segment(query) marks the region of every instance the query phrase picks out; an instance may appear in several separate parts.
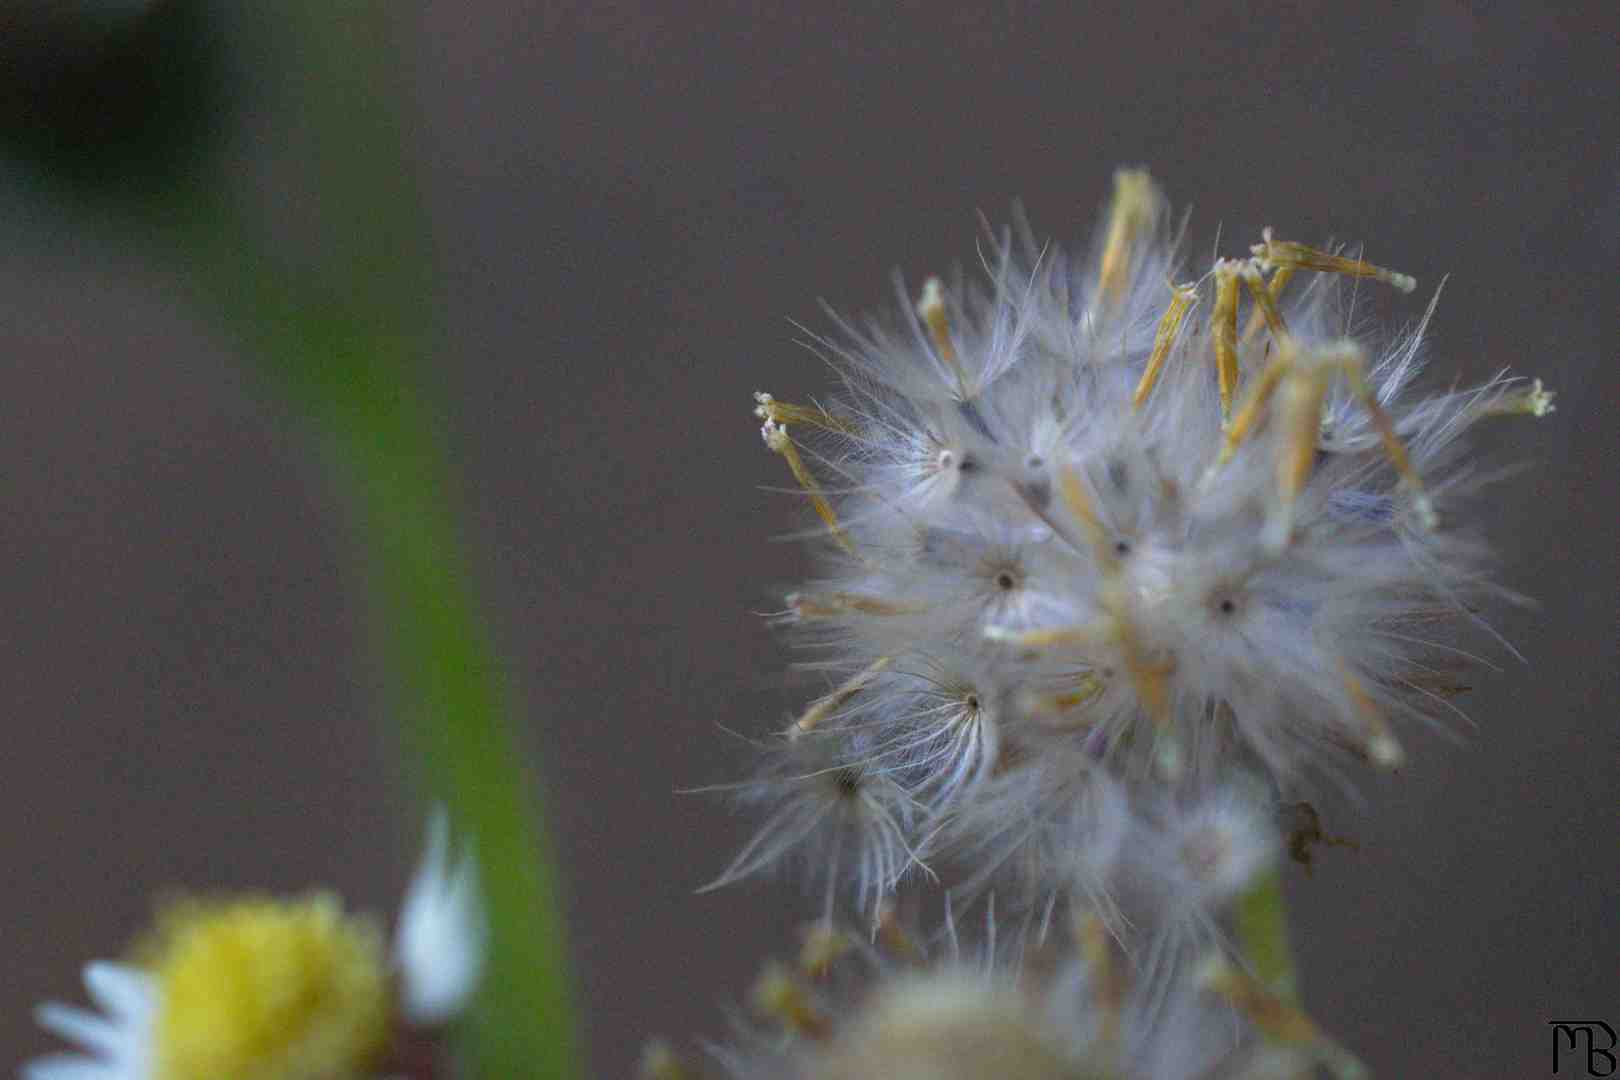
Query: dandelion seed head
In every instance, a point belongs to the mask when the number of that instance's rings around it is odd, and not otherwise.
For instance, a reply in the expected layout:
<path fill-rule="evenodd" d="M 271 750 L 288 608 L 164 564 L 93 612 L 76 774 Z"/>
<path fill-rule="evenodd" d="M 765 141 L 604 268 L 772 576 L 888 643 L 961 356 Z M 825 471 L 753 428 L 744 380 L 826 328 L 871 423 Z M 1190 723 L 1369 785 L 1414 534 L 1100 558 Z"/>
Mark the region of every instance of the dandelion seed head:
<path fill-rule="evenodd" d="M 1363 289 L 1412 293 L 1416 279 L 1343 246 L 1310 247 L 1275 229 L 1208 262 L 1188 259 L 1166 199 L 1143 170 L 1121 170 L 1091 249 L 1072 256 L 1018 228 L 983 232 L 979 274 L 958 271 L 897 284 L 892 310 L 863 320 L 840 317 L 810 344 L 842 377 L 837 392 L 804 405 L 756 394 L 756 410 L 832 539 L 786 621 L 823 668 L 860 673 L 810 705 L 794 730 L 815 732 L 825 768 L 856 767 L 888 793 L 847 803 L 775 778 L 776 810 L 724 879 L 775 861 L 800 842 L 845 861 L 857 894 L 874 902 L 922 850 L 962 862 L 972 892 L 996 891 L 1006 910 L 1041 906 L 1053 895 L 1106 895 L 1112 856 L 1132 817 L 1195 804 L 1239 775 L 1263 775 L 1261 803 L 1356 760 L 1384 769 L 1400 766 L 1404 733 L 1452 714 L 1454 630 L 1476 619 L 1469 605 L 1489 591 L 1490 548 L 1474 523 L 1471 431 L 1491 417 L 1545 415 L 1552 403 L 1543 386 L 1500 376 L 1475 389 L 1421 390 L 1437 293 L 1399 332 L 1381 336 L 1356 300 Z M 1207 807 L 1209 845 L 1166 839 L 1187 820 L 1149 822 L 1148 834 L 1186 878 L 1178 888 L 1218 907 L 1268 846 L 1249 840 L 1239 815 Z"/>
<path fill-rule="evenodd" d="M 829 933 L 761 984 L 755 1007 L 777 1030 L 716 1052 L 733 1076 L 845 1076 L 1242 1077 L 1364 1072 L 1302 1012 L 1268 938 L 1279 836 L 1275 808 L 1351 763 L 1398 769 L 1407 732 L 1446 720 L 1470 654 L 1453 641 L 1495 589 L 1477 495 L 1492 477 L 1478 466 L 1472 433 L 1495 418 L 1546 416 L 1555 406 L 1545 386 L 1501 374 L 1474 388 L 1424 389 L 1438 291 L 1399 332 L 1380 333 L 1360 292 L 1414 293 L 1417 278 L 1342 245 L 1309 246 L 1268 227 L 1256 243 L 1189 260 L 1165 198 L 1142 169 L 1121 169 L 1092 247 L 1074 255 L 1038 240 L 1015 210 L 1015 229 L 983 231 L 976 272 L 896 279 L 896 303 L 875 318 L 842 318 L 809 344 L 840 376 L 835 393 L 794 402 L 758 393 L 754 412 L 818 518 L 817 569 L 777 620 L 836 683 L 807 706 L 741 789 L 764 806 L 764 823 L 716 884 L 801 859 L 814 889 L 851 898 L 874 931 L 867 950 Z M 912 944 L 885 958 L 902 873 L 923 865 L 945 887 L 947 962 Z M 956 915 L 972 908 L 983 937 L 965 964 Z M 871 980 L 839 981 L 848 956 L 876 957 Z"/>

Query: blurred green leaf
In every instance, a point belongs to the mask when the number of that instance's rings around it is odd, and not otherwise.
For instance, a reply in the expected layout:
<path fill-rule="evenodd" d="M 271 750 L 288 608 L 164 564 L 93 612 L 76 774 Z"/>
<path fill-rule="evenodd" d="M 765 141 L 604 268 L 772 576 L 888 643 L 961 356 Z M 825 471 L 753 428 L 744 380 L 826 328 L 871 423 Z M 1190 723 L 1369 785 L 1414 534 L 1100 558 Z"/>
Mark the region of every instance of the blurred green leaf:
<path fill-rule="evenodd" d="M 541 828 L 541 799 L 513 719 L 522 715 L 474 598 L 444 417 L 434 402 L 427 361 L 436 350 L 428 234 L 404 151 L 387 5 L 298 2 L 231 9 L 185 0 L 159 0 L 124 20 L 85 21 L 79 9 L 45 8 L 31 24 L 1 15 L 28 29 L 4 45 L 15 62 L 1 83 L 0 116 L 5 144 L 62 207 L 103 211 L 102 226 L 127 230 L 177 266 L 204 308 L 218 314 L 271 381 L 326 439 L 355 510 L 377 641 L 394 678 L 400 731 L 428 794 L 444 801 L 479 851 L 492 931 L 490 966 L 470 1027 L 478 1077 L 575 1077 L 580 1057 L 569 960 L 551 848 Z M 263 225 L 266 193 L 226 172 L 214 150 L 228 140 L 234 109 L 227 70 L 251 78 L 278 109 L 272 127 L 310 142 L 298 213 L 319 242 L 314 253 L 280 250 Z"/>

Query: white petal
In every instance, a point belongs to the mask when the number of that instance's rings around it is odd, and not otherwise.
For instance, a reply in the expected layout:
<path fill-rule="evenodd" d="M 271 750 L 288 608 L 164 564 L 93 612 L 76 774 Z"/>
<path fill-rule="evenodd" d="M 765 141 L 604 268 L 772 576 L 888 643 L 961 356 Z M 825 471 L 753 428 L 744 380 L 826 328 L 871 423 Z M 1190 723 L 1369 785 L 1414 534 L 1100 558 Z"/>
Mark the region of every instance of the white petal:
<path fill-rule="evenodd" d="M 441 808 L 430 819 L 427 844 L 422 863 L 406 893 L 396 934 L 395 954 L 401 977 L 401 997 L 405 1014 L 412 1022 L 428 1026 L 439 1025 L 455 1017 L 466 1005 L 482 976 L 488 936 L 474 856 L 470 850 L 460 856 L 453 871 L 449 870 L 448 817 Z"/>
<path fill-rule="evenodd" d="M 150 978 L 135 968 L 107 962 L 93 962 L 85 967 L 84 982 L 100 1012 L 47 1002 L 35 1011 L 40 1025 L 88 1053 L 45 1055 L 22 1065 L 22 1080 L 151 1080 L 147 1065 L 149 1036 L 157 999 Z"/>
<path fill-rule="evenodd" d="M 135 968 L 111 962 L 99 961 L 87 964 L 84 975 L 85 984 L 93 1001 L 104 1011 L 116 1018 L 126 1021 L 134 1020 L 143 1022 L 151 1016 L 156 1006 L 155 991 L 149 976 Z"/>
<path fill-rule="evenodd" d="M 138 1080 L 134 1077 L 121 1074 L 116 1067 L 77 1055 L 56 1054 L 34 1059 L 22 1065 L 19 1072 L 20 1080 Z"/>
<path fill-rule="evenodd" d="M 41 1026 L 69 1041 L 108 1057 L 116 1056 L 128 1043 L 128 1035 L 123 1027 L 96 1013 L 55 1003 L 48 1003 L 36 1009 L 36 1019 Z"/>

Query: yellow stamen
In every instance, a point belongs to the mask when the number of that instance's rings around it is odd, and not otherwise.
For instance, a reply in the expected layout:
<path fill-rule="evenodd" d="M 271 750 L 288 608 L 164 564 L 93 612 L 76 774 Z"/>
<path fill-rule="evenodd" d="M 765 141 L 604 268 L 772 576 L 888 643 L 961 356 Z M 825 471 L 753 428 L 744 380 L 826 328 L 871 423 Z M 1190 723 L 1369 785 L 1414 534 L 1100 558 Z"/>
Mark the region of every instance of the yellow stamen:
<path fill-rule="evenodd" d="M 1539 419 L 1557 410 L 1552 402 L 1555 392 L 1544 389 L 1542 380 L 1537 377 L 1529 388 L 1515 388 L 1502 394 L 1483 409 L 1482 416 L 1528 415 Z"/>
<path fill-rule="evenodd" d="M 1099 292 L 1104 306 L 1117 310 L 1128 289 L 1141 239 L 1155 228 L 1163 208 L 1163 198 L 1147 172 L 1140 170 L 1118 170 L 1114 176 L 1114 188 L 1105 243 L 1099 266 Z"/>
<path fill-rule="evenodd" d="M 1298 1046 L 1313 1046 L 1321 1040 L 1321 1033 L 1312 1020 L 1296 1005 L 1267 990 L 1254 978 L 1219 957 L 1207 961 L 1201 975 L 1201 980 L 1206 987 L 1221 996 L 1234 1008 L 1247 1017 L 1266 1038 L 1275 1042 Z"/>
<path fill-rule="evenodd" d="M 1076 933 L 1093 992 L 1093 1003 L 1099 1014 L 1098 1039 L 1110 1053 L 1117 1052 L 1126 987 L 1125 976 L 1115 963 L 1109 934 L 1101 917 L 1093 912 L 1077 917 Z"/>
<path fill-rule="evenodd" d="M 1223 425 L 1229 418 L 1238 376 L 1238 360 L 1236 344 L 1236 325 L 1239 290 L 1239 265 L 1235 260 L 1217 260 L 1214 270 L 1216 281 L 1216 292 L 1210 327 L 1216 361 L 1218 383 Z"/>
<path fill-rule="evenodd" d="M 1133 396 L 1133 409 L 1139 410 L 1158 382 L 1165 362 L 1178 335 L 1184 317 L 1196 302 L 1197 294 L 1195 285 L 1171 285 L 1171 301 L 1158 325 L 1149 359 Z"/>
<path fill-rule="evenodd" d="M 1123 605 L 1116 601 L 1109 606 L 1116 608 L 1117 638 L 1126 669 L 1138 698 L 1149 717 L 1160 731 L 1168 730 L 1170 717 L 1169 702 L 1169 678 L 1177 668 L 1173 658 L 1151 660 L 1131 621 L 1123 617 Z"/>
<path fill-rule="evenodd" d="M 856 435 L 856 429 L 851 425 L 817 406 L 807 406 L 788 403 L 777 400 L 769 393 L 757 392 L 753 395 L 757 404 L 754 412 L 757 417 L 781 425 L 799 423 L 850 436 Z"/>
<path fill-rule="evenodd" d="M 876 926 L 878 939 L 893 957 L 909 965 L 921 965 L 925 959 L 923 951 L 899 923 L 895 906 L 892 901 L 885 900 L 878 909 Z"/>
<path fill-rule="evenodd" d="M 1417 285 L 1414 277 L 1355 259 L 1351 259 L 1318 250 L 1296 242 L 1274 240 L 1272 229 L 1268 227 L 1262 232 L 1263 242 L 1250 248 L 1266 269 L 1291 267 L 1377 280 L 1388 284 L 1404 293 L 1411 293 Z"/>
<path fill-rule="evenodd" d="M 829 1030 L 828 1022 L 813 1006 L 806 991 L 784 967 L 774 963 L 767 966 L 755 984 L 752 996 L 754 1007 L 761 1014 L 777 1021 L 789 1031 L 802 1037 L 817 1039 L 825 1037 Z"/>
<path fill-rule="evenodd" d="M 1267 989 L 1251 976 L 1218 956 L 1212 956 L 1203 966 L 1199 977 L 1205 987 L 1225 999 L 1232 1007 L 1245 1016 L 1268 1041 L 1301 1049 L 1341 1080 L 1366 1080 L 1367 1070 L 1357 1058 L 1325 1036 L 1297 1003 Z"/>
<path fill-rule="evenodd" d="M 668 1043 L 660 1039 L 655 1039 L 648 1042 L 643 1051 L 638 1071 L 642 1080 L 695 1080 L 696 1075 L 679 1057 Z"/>
<path fill-rule="evenodd" d="M 1067 646 L 1087 646 L 1112 641 L 1117 633 L 1110 622 L 1103 621 L 1081 626 L 1015 631 L 993 625 L 984 627 L 983 636 L 988 640 L 1009 644 L 1022 648 L 1037 649 Z"/>
<path fill-rule="evenodd" d="M 1225 430 L 1222 445 L 1215 463 L 1218 468 L 1228 463 L 1239 447 L 1255 429 L 1266 405 L 1285 376 L 1293 370 L 1297 359 L 1290 343 L 1279 354 L 1247 391 L 1243 403 Z"/>
<path fill-rule="evenodd" d="M 854 546 L 842 528 L 835 513 L 815 478 L 803 461 L 795 444 L 789 436 L 785 427 L 768 419 L 763 426 L 761 433 L 767 447 L 783 457 L 797 481 L 810 499 L 816 512 L 826 525 L 837 544 L 851 555 L 856 555 Z"/>
<path fill-rule="evenodd" d="M 1100 696 L 1105 688 L 1104 682 L 1092 674 L 1088 673 L 1081 676 L 1075 689 L 1064 693 L 1053 695 L 1046 700 L 1054 710 L 1064 711 L 1086 704 Z"/>
<path fill-rule="evenodd" d="M 1297 270 L 1292 265 L 1279 267 L 1273 274 L 1268 285 L 1268 291 L 1273 307 L 1277 305 L 1285 288 Z M 1265 312 L 1257 306 L 1240 338 L 1240 344 L 1248 344 L 1266 322 Z"/>
<path fill-rule="evenodd" d="M 985 628 L 984 635 L 987 639 L 1029 649 L 1060 648 L 1070 646 L 1085 647 L 1103 644 L 1117 647 L 1138 699 L 1157 727 L 1166 728 L 1169 715 L 1169 677 L 1177 669 L 1174 660 L 1151 660 L 1130 619 L 1124 616 L 1124 604 L 1105 589 L 1104 606 L 1111 614 L 1097 622 L 1083 626 L 1017 631 L 991 626 Z M 1101 689 L 1089 693 L 1084 688 L 1073 695 L 1057 695 L 1047 701 L 1053 707 L 1066 708 L 1093 698 Z"/>
<path fill-rule="evenodd" d="M 849 935 L 823 920 L 805 928 L 799 959 L 799 969 L 806 978 L 820 979 L 826 976 L 835 962 L 854 946 Z"/>
<path fill-rule="evenodd" d="M 795 616 L 804 619 L 832 618 L 853 613 L 878 616 L 895 616 L 919 614 L 929 609 L 924 605 L 900 603 L 865 594 L 842 591 L 823 594 L 789 594 L 787 601 Z"/>
<path fill-rule="evenodd" d="M 1328 353 L 1324 362 L 1315 366 L 1325 390 L 1326 381 L 1335 369 L 1342 373 L 1379 434 L 1384 451 L 1399 479 L 1411 495 L 1414 509 L 1423 528 L 1431 530 L 1438 526 L 1438 517 L 1411 462 L 1407 449 L 1395 430 L 1392 420 L 1379 403 L 1365 379 L 1365 359 L 1359 348 L 1352 345 Z"/>
<path fill-rule="evenodd" d="M 917 311 L 929 333 L 939 359 L 952 375 L 956 383 L 958 398 L 964 402 L 971 397 L 967 379 L 951 338 L 949 323 L 945 308 L 943 286 L 939 278 L 931 277 L 925 281 L 922 293 L 917 305 Z"/>
<path fill-rule="evenodd" d="M 336 897 L 318 894 L 294 903 L 252 898 L 221 903 L 185 902 L 162 912 L 155 935 L 140 950 L 156 984 L 161 1007 L 154 1023 L 154 1075 L 165 1080 L 217 1080 L 221 1077 L 266 1080 L 294 1077 L 366 1075 L 377 1066 L 388 1039 L 390 1003 L 389 969 L 380 929 L 370 921 L 345 916 Z"/>
<path fill-rule="evenodd" d="M 1243 265 L 1242 277 L 1256 305 L 1257 314 L 1266 324 L 1273 340 L 1280 343 L 1287 338 L 1287 329 L 1280 311 L 1257 266 L 1252 261 Z M 1245 340 L 1249 337 L 1246 331 Z"/>
<path fill-rule="evenodd" d="M 1066 505 L 1081 523 L 1104 578 L 1101 600 L 1108 619 L 1094 626 L 1050 631 L 1032 631 L 1018 639 L 1022 644 L 1085 643 L 1086 639 L 1095 639 L 1101 629 L 1119 648 L 1139 699 L 1155 724 L 1162 729 L 1167 725 L 1169 714 L 1168 676 L 1175 670 L 1173 661 L 1151 661 L 1129 615 L 1130 603 L 1120 582 L 1120 560 L 1115 548 L 1092 503 L 1078 470 L 1066 465 L 1058 470 L 1059 491 Z M 1029 641 L 1042 633 L 1053 636 L 1051 641 Z M 986 636 L 996 636 L 987 627 Z"/>
<path fill-rule="evenodd" d="M 1277 466 L 1279 510 L 1269 529 L 1268 544 L 1276 550 L 1288 545 L 1294 504 L 1310 478 L 1319 444 L 1323 406 L 1333 375 L 1342 375 L 1378 433 L 1384 453 L 1412 498 L 1414 510 L 1423 529 L 1434 529 L 1439 519 L 1394 425 L 1365 380 L 1365 358 L 1357 346 L 1348 343 L 1334 346 L 1309 358 L 1301 358 L 1292 347 L 1291 339 L 1284 339 L 1284 350 L 1249 390 L 1243 405 L 1227 428 L 1220 452 L 1205 478 L 1206 484 L 1254 431 L 1267 401 L 1281 388 L 1281 438 Z"/>
<path fill-rule="evenodd" d="M 1328 386 L 1327 380 L 1299 370 L 1297 365 L 1292 365 L 1282 373 L 1289 376 L 1284 384 L 1281 405 L 1282 437 L 1277 466 L 1279 494 L 1286 507 L 1290 508 L 1307 483 L 1314 465 L 1321 425 L 1321 414 Z"/>
<path fill-rule="evenodd" d="M 1117 574 L 1118 558 L 1111 541 L 1093 505 L 1080 471 L 1072 466 L 1064 466 L 1058 469 L 1058 482 L 1059 492 L 1067 508 L 1080 521 L 1086 542 L 1092 547 L 1093 553 L 1105 575 Z"/>
<path fill-rule="evenodd" d="M 871 683 L 874 678 L 889 667 L 893 658 L 884 655 L 828 694 L 814 702 L 801 717 L 789 726 L 787 734 L 791 739 L 813 732 L 826 718 Z"/>
<path fill-rule="evenodd" d="M 1341 658 L 1338 664 L 1341 676 L 1348 694 L 1356 708 L 1363 718 L 1367 729 L 1365 748 L 1368 757 L 1375 765 L 1390 769 L 1398 768 L 1404 761 L 1404 752 L 1389 730 L 1386 719 L 1382 711 L 1362 684 Z"/>

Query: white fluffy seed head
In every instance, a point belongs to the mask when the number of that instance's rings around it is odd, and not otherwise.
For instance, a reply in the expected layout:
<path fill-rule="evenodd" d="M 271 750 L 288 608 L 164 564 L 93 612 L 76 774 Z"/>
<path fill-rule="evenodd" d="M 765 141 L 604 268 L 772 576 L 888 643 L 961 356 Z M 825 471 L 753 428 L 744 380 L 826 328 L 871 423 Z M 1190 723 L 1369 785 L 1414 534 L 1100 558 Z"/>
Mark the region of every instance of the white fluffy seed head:
<path fill-rule="evenodd" d="M 881 988 L 824 1052 L 814 1058 L 806 1072 L 807 1080 L 852 1080 L 881 1076 L 894 1080 L 950 1080 L 994 1076 L 1010 1080 L 1088 1080 L 1106 1075 L 1071 1059 L 1063 1030 L 1052 1025 L 1034 1002 L 1012 984 L 986 978 L 981 972 L 950 971 L 899 978 Z"/>
<path fill-rule="evenodd" d="M 813 731 L 817 765 L 765 768 L 775 811 L 722 881 L 774 862 L 798 843 L 835 853 L 858 896 L 874 901 L 922 851 L 961 865 L 962 879 L 1016 907 L 1107 876 L 1120 836 L 1148 829 L 1173 869 L 1181 855 L 1166 835 L 1193 825 L 1162 808 L 1200 806 L 1234 843 L 1225 857 L 1184 837 L 1207 861 L 1179 887 L 1218 907 L 1271 848 L 1195 793 L 1229 790 L 1233 774 L 1261 773 L 1260 819 L 1280 789 L 1353 758 L 1391 769 L 1402 762 L 1401 731 L 1448 711 L 1459 684 L 1447 627 L 1486 586 L 1489 550 L 1469 523 L 1467 434 L 1490 417 L 1548 412 L 1546 391 L 1500 377 L 1479 388 L 1425 396 L 1415 390 L 1434 304 L 1389 341 L 1355 336 L 1341 300 L 1378 282 L 1406 292 L 1413 279 L 1339 250 L 1318 250 L 1266 233 L 1251 256 L 1223 259 L 1188 285 L 1163 197 L 1141 171 L 1124 170 L 1092 251 L 1075 259 L 1034 240 L 1026 227 L 986 236 L 983 284 L 957 273 L 901 286 L 893 314 L 856 323 L 834 316 L 837 331 L 814 345 L 844 376 L 841 395 L 804 406 L 755 395 L 774 449 L 788 457 L 832 538 L 816 578 L 792 597 L 788 622 L 825 668 L 861 674 L 809 707 L 797 729 Z M 850 802 L 816 792 L 815 778 L 849 768 L 882 794 Z M 860 825 L 829 850 L 822 839 L 836 821 Z"/>
<path fill-rule="evenodd" d="M 995 920 L 986 920 L 987 938 L 967 950 L 959 945 L 957 927 L 947 924 L 943 947 L 929 947 L 929 936 L 885 919 L 872 940 L 825 923 L 816 925 L 796 965 L 767 961 L 752 988 L 748 1019 L 739 1017 L 732 1041 L 707 1046 L 710 1054 L 735 1080 L 842 1080 L 855 1077 L 913 1078 L 1002 1077 L 1012 1080 L 1181 1080 L 1217 1076 L 1240 1080 L 1270 1080 L 1280 1059 L 1264 1033 L 1303 1017 L 1286 1001 L 1270 999 L 1225 962 L 1188 963 L 1146 982 L 1100 920 L 1082 908 L 1052 922 L 1048 933 L 995 939 Z M 661 1047 L 650 1057 L 664 1061 L 663 1070 L 644 1073 L 654 1080 L 692 1076 L 671 1049 Z M 1326 1048 L 1295 1039 L 1293 1065 L 1305 1070 Z"/>
<path fill-rule="evenodd" d="M 741 801 L 764 810 L 764 818 L 752 837 L 720 875 L 700 891 L 707 891 L 792 864 L 800 865 L 813 887 L 823 889 L 829 913 L 837 896 L 846 891 L 861 910 L 872 910 L 912 866 L 920 866 L 913 844 L 919 817 L 917 804 L 898 783 L 881 770 L 844 759 L 841 741 L 817 731 L 775 745 L 765 775 L 736 789 Z"/>
<path fill-rule="evenodd" d="M 1226 788 L 1184 803 L 1175 802 L 1159 810 L 1161 817 L 1150 830 L 1139 827 L 1136 836 L 1144 862 L 1151 862 L 1170 910 L 1184 918 L 1188 913 L 1198 918 L 1220 912 L 1256 883 L 1261 874 L 1274 865 L 1278 847 L 1278 830 L 1266 805 L 1253 791 Z"/>
<path fill-rule="evenodd" d="M 1467 499 L 1481 484 L 1468 436 L 1487 419 L 1551 413 L 1546 388 L 1499 375 L 1477 389 L 1419 392 L 1433 300 L 1408 331 L 1379 341 L 1344 314 L 1364 281 L 1410 293 L 1416 280 L 1347 251 L 1312 248 L 1265 231 L 1249 255 L 1199 263 L 1190 282 L 1162 195 L 1141 170 L 1122 170 L 1093 248 L 1077 258 L 1035 241 L 1027 226 L 985 236 L 983 284 L 958 273 L 898 288 L 890 315 L 837 326 L 813 347 L 843 375 L 838 397 L 754 395 L 767 446 L 786 461 L 826 535 L 816 576 L 791 595 L 780 620 L 835 679 L 765 751 L 758 777 L 737 789 L 764 811 L 764 823 L 714 885 L 800 861 L 815 888 L 850 897 L 874 926 L 871 958 L 893 932 L 891 894 L 912 867 L 943 878 L 950 963 L 931 963 L 917 941 L 878 963 L 877 986 L 814 982 L 837 965 L 823 948 L 800 973 L 774 970 L 763 1005 L 779 1028 L 715 1053 L 733 1075 L 829 1080 L 855 1075 L 1104 1078 L 1294 1075 L 1320 1063 L 1345 1076 L 1359 1069 L 1290 1002 L 1250 975 L 1252 916 L 1276 886 L 1277 807 L 1292 787 L 1353 759 L 1397 769 L 1403 732 L 1453 710 L 1465 653 L 1451 643 L 1449 625 L 1472 621 L 1491 558 Z M 975 903 L 985 912 L 978 965 L 963 965 L 954 915 Z"/>

